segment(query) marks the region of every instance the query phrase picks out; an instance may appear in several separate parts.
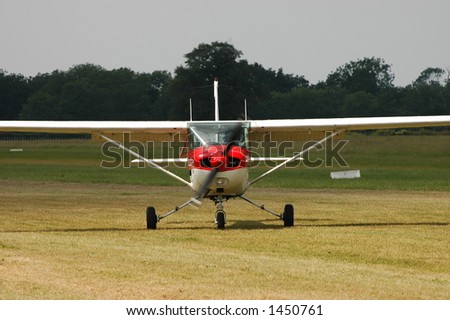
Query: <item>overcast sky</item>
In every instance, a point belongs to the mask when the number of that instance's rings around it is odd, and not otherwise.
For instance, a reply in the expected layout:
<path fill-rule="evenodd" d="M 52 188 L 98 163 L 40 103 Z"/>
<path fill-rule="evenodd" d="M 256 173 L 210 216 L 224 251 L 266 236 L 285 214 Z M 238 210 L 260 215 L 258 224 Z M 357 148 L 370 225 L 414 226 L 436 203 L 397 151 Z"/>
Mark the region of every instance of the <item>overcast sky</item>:
<path fill-rule="evenodd" d="M 29 76 L 52 71 L 56 69 L 66 70 L 74 65 L 87 62 L 100 65 L 108 69 L 127 67 L 139 72 L 151 72 L 155 70 L 166 70 L 173 72 L 175 67 L 184 63 L 184 55 L 200 44 L 215 41 L 224 41 L 232 44 L 244 53 L 242 58 L 273 69 L 283 68 L 284 72 L 303 76 L 312 83 L 326 79 L 327 75 L 345 63 L 366 57 L 381 57 L 390 65 L 396 76 L 395 84 L 402 86 L 409 84 L 427 67 L 450 68 L 450 0 L 231 0 L 0 0 L 0 69 Z"/>

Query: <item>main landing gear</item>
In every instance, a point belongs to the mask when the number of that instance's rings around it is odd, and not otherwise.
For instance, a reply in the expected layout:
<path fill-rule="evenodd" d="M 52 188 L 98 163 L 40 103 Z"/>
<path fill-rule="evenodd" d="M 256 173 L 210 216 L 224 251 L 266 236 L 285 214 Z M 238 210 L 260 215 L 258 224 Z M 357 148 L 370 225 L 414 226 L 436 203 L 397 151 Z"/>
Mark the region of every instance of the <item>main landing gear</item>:
<path fill-rule="evenodd" d="M 157 223 L 159 220 L 158 216 L 156 215 L 156 211 L 154 207 L 148 207 L 146 213 L 147 229 L 156 229 Z"/>
<path fill-rule="evenodd" d="M 251 200 L 241 195 L 241 196 L 238 197 L 253 205 L 264 211 L 265 211 L 283 220 L 285 228 L 286 227 L 290 227 L 294 225 L 294 209 L 292 204 L 286 204 L 284 208 L 283 214 L 279 214 L 273 211 L 268 209 L 262 204 L 262 205 L 258 204 Z"/>
<path fill-rule="evenodd" d="M 146 213 L 147 229 L 156 229 L 159 221 L 169 216 L 190 204 L 199 206 L 200 202 L 197 198 L 191 198 L 190 200 L 175 208 L 167 213 L 163 215 L 157 215 L 154 207 L 148 207 Z M 279 218 L 283 221 L 285 227 L 290 227 L 294 225 L 294 209 L 292 204 L 287 204 L 285 205 L 283 213 L 279 214 L 273 211 L 268 209 L 263 205 L 258 204 L 247 198 L 243 196 L 237 196 L 240 198 L 264 211 L 265 211 Z M 217 224 L 217 229 L 224 229 L 226 222 L 226 215 L 224 209 L 223 203 L 224 199 L 221 197 L 215 197 L 210 199 L 215 202 L 216 207 L 215 220 L 216 226 Z"/>

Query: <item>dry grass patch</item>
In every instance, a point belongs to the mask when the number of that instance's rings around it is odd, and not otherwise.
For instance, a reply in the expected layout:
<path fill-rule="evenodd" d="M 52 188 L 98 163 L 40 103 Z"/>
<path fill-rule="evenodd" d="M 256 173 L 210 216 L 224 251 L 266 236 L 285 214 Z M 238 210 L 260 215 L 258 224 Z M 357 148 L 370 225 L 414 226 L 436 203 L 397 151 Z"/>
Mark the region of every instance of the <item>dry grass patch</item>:
<path fill-rule="evenodd" d="M 5 299 L 450 299 L 450 250 L 448 241 L 450 192 L 255 189 L 250 191 L 249 197 L 275 210 L 282 210 L 284 203 L 292 202 L 296 209 L 296 227 L 284 229 L 282 223 L 239 200 L 231 200 L 225 204 L 229 222 L 225 230 L 215 230 L 213 222 L 214 205 L 206 202 L 200 209 L 188 208 L 161 222 L 156 231 L 145 230 L 145 206 L 154 205 L 161 213 L 184 201 L 191 195 L 186 188 L 102 184 L 14 181 L 2 180 L 0 186 L 1 199 L 0 216 L 0 298 Z"/>

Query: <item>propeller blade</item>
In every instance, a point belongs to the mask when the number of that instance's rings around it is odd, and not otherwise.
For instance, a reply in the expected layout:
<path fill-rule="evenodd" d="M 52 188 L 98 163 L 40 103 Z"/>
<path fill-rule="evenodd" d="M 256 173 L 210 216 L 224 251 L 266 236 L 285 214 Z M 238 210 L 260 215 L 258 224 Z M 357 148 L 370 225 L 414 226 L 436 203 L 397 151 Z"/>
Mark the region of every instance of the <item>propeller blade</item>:
<path fill-rule="evenodd" d="M 239 141 L 242 134 L 243 129 L 241 123 L 238 123 L 232 130 L 229 139 L 228 143 L 227 141 L 225 156 L 227 156 L 229 151 L 233 145 L 233 142 L 238 141 Z"/>
<path fill-rule="evenodd" d="M 219 170 L 219 168 L 215 167 L 217 168 L 213 168 L 205 180 L 204 183 L 197 193 L 195 198 L 198 199 L 200 199 L 204 197 L 204 196 L 208 191 L 209 187 L 213 180 Z"/>

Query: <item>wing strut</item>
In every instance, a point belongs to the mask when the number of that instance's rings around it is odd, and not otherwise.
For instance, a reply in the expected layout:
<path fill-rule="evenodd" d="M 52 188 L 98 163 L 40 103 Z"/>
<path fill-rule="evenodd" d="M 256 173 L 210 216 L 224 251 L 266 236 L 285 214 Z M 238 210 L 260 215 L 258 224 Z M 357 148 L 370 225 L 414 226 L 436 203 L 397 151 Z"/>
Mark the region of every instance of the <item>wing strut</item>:
<path fill-rule="evenodd" d="M 260 209 L 269 213 L 280 218 L 282 218 L 282 215 L 275 212 L 266 208 L 264 204 L 258 204 L 251 200 L 247 198 L 242 195 L 241 195 L 238 197 L 257 207 Z"/>
<path fill-rule="evenodd" d="M 339 131 L 337 131 L 327 136 L 321 140 L 317 142 L 311 146 L 294 155 L 293 157 L 289 158 L 283 162 L 271 169 L 261 175 L 250 182 L 249 183 L 249 187 L 263 178 L 282 167 L 286 164 L 292 161 L 294 161 L 302 158 L 302 155 L 312 149 L 319 145 L 320 145 L 325 142 L 329 139 L 343 132 L 343 130 Z"/>
<path fill-rule="evenodd" d="M 192 188 L 191 183 L 182 178 L 157 164 L 153 161 L 142 156 L 137 153 L 126 147 L 120 143 L 100 134 L 101 137 L 111 143 L 123 150 L 127 152 L 136 157 L 142 161 L 147 163 L 148 164 L 152 167 L 161 171 Z"/>

